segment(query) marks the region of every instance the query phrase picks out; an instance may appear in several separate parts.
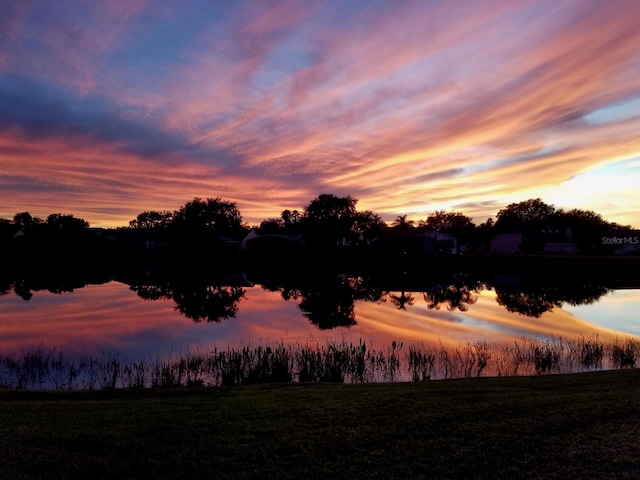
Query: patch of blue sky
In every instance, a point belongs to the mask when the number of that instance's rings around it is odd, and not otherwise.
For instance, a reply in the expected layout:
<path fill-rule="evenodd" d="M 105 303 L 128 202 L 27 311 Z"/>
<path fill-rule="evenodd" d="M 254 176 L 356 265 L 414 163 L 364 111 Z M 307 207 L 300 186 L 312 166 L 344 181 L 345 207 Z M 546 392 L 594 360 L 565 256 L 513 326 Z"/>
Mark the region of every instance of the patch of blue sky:
<path fill-rule="evenodd" d="M 66 193 L 80 193 L 84 190 L 81 187 L 72 185 L 51 179 L 44 180 L 34 179 L 21 175 L 20 176 L 10 175 L 0 175 L 0 189 L 6 193 L 30 192 L 34 194 L 45 193 L 53 193 L 57 194 Z M 0 211 L 0 219 L 4 216 Z"/>
<path fill-rule="evenodd" d="M 299 42 L 296 38 L 289 41 L 283 42 L 267 56 L 266 60 L 257 74 L 253 77 L 252 82 L 254 87 L 260 90 L 272 88 L 279 85 L 284 79 L 308 68 L 314 64 L 314 55 Z"/>
<path fill-rule="evenodd" d="M 464 168 L 450 168 L 448 169 L 444 169 L 434 172 L 418 176 L 413 179 L 413 183 L 419 183 L 437 181 L 442 180 L 446 180 L 463 176 L 466 172 Z"/>
<path fill-rule="evenodd" d="M 206 48 L 201 42 L 206 33 L 213 29 L 217 29 L 222 20 L 221 12 L 203 7 L 199 8 L 177 8 L 169 12 L 162 13 L 150 12 L 138 19 L 137 27 L 130 32 L 131 37 L 109 56 L 108 68 L 118 70 L 135 68 L 139 73 L 143 72 L 147 75 L 159 74 L 176 65 L 185 65 L 192 61 L 193 48 Z"/>
<path fill-rule="evenodd" d="M 7 75 L 0 78 L 0 111 L 5 111 L 5 116 L 9 116 L 18 123 L 41 122 L 49 122 L 52 126 L 67 123 L 75 123 L 80 117 L 88 120 L 92 114 L 106 110 L 104 100 L 95 97 L 79 96 L 59 85 L 41 82 L 18 76 Z"/>
<path fill-rule="evenodd" d="M 354 24 L 354 19 L 358 19 L 360 16 L 368 14 L 375 15 L 380 14 L 386 10 L 393 12 L 397 7 L 396 1 L 390 0 L 354 0 L 347 2 L 340 0 L 332 0 L 325 3 L 322 9 L 322 20 L 332 25 L 338 25 L 342 27 L 347 27 L 352 29 L 358 26 Z"/>
<path fill-rule="evenodd" d="M 40 138 L 44 136 L 78 133 L 90 134 L 105 142 L 114 142 L 126 151 L 154 157 L 161 151 L 180 151 L 192 160 L 208 164 L 213 155 L 221 163 L 234 163 L 235 159 L 230 157 L 228 153 L 218 149 L 191 144 L 189 140 L 176 133 L 169 134 L 159 126 L 145 119 L 135 109 L 111 104 L 101 97 L 75 95 L 59 86 L 30 81 L 19 77 L 0 77 L 0 127 L 4 124 L 21 128 L 27 134 L 35 138 Z"/>
<path fill-rule="evenodd" d="M 517 155 L 497 158 L 488 162 L 477 163 L 473 165 L 465 166 L 465 174 L 471 175 L 471 174 L 488 171 L 493 169 L 515 164 L 524 163 L 554 155 L 561 152 L 562 149 L 546 146 L 534 152 L 529 152 Z"/>
<path fill-rule="evenodd" d="M 632 176 L 636 178 L 640 175 L 640 156 L 635 156 L 598 166 L 578 174 L 567 182 L 588 182 L 592 179 L 597 179 L 601 182 L 604 180 L 618 181 L 626 184 L 628 179 Z M 619 182 L 617 186 L 622 186 Z"/>
<path fill-rule="evenodd" d="M 640 96 L 636 96 L 631 98 L 616 102 L 594 110 L 585 115 L 584 118 L 588 123 L 598 125 L 624 121 L 636 118 L 640 118 Z"/>
<path fill-rule="evenodd" d="M 466 325 L 472 327 L 479 327 L 483 330 L 499 333 L 517 335 L 527 335 L 531 333 L 530 331 L 525 331 L 522 326 L 514 327 L 504 324 L 497 323 L 484 319 L 475 317 L 473 311 L 477 306 L 477 304 L 469 306 L 469 311 L 465 312 L 458 312 L 460 311 L 451 312 L 447 311 L 447 314 L 453 316 L 454 322 Z M 505 311 L 504 315 L 510 315 L 525 318 L 517 313 L 509 313 Z"/>
<path fill-rule="evenodd" d="M 567 304 L 563 305 L 563 309 L 576 317 L 595 325 L 617 331 L 625 334 L 636 335 L 640 335 L 640 318 L 637 313 L 640 306 L 640 290 L 634 289 L 628 290 L 617 290 L 601 298 L 596 304 L 572 306 Z"/>

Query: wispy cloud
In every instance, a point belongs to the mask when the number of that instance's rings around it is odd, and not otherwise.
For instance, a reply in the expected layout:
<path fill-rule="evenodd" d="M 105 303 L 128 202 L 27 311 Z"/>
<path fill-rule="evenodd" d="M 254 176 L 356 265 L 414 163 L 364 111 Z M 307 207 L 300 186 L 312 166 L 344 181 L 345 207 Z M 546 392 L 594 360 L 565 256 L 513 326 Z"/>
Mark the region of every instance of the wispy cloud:
<path fill-rule="evenodd" d="M 301 208 L 320 192 L 348 193 L 361 200 L 359 205 L 389 218 L 406 213 L 419 217 L 437 208 L 457 208 L 481 221 L 508 202 L 557 189 L 597 165 L 614 175 L 619 161 L 640 155 L 640 117 L 629 112 L 640 94 L 640 31 L 637 27 L 638 7 L 634 2 L 464 2 L 355 5 L 343 2 L 235 2 L 232 6 L 204 2 L 181 8 L 159 2 L 112 2 L 90 6 L 36 2 L 4 7 L 0 43 L 0 116 L 2 167 L 0 188 L 13 194 L 0 196 L 0 216 L 44 208 L 54 195 L 58 207 L 94 222 L 107 222 L 103 213 L 113 201 L 110 224 L 124 224 L 143 209 L 174 209 L 195 196 L 221 196 L 235 202 L 250 222 L 278 215 L 283 208 Z M 640 218 L 625 203 L 600 197 L 582 205 L 618 222 L 640 224 Z M 623 173 L 640 180 L 637 167 Z"/>

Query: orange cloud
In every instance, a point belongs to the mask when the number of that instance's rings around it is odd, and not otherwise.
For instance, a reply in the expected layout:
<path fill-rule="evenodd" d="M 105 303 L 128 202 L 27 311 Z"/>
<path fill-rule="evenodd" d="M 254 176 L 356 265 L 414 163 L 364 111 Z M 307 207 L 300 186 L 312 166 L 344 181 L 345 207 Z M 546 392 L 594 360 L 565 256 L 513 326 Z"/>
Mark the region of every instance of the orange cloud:
<path fill-rule="evenodd" d="M 640 37 L 633 3 L 490 2 L 476 5 L 406 3 L 362 9 L 332 1 L 305 5 L 289 1 L 277 4 L 218 6 L 200 12 L 143 2 L 54 10 L 22 7 L 7 16 L 0 66 L 0 129 L 5 135 L 0 186 L 12 196 L 0 197 L 0 216 L 39 209 L 47 204 L 85 218 L 93 224 L 124 225 L 142 209 L 174 209 L 194 197 L 221 196 L 236 202 L 250 224 L 278 215 L 283 207 L 300 209 L 319 193 L 350 194 L 360 200 L 360 207 L 376 211 L 388 219 L 407 213 L 416 218 L 435 209 L 462 209 L 480 222 L 508 203 L 543 193 L 551 198 L 573 178 L 607 166 L 622 179 L 619 165 L 640 155 L 637 114 L 599 123 L 590 119 L 604 107 L 622 105 L 640 97 Z M 640 218 L 629 205 L 638 200 L 638 193 L 625 193 L 632 199 L 616 200 L 613 185 L 598 199 L 585 198 L 584 208 L 596 210 L 612 221 L 640 225 Z M 640 179 L 640 172 L 626 168 L 624 175 Z"/>

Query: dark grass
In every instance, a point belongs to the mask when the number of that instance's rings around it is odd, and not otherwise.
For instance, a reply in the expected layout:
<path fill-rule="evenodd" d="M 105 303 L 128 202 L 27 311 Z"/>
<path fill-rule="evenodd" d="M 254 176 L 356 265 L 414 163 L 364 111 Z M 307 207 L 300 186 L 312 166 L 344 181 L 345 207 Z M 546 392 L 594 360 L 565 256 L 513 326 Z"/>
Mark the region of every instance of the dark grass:
<path fill-rule="evenodd" d="M 0 391 L 0 479 L 130 478 L 364 478 L 451 478 L 640 479 L 640 369 L 628 369 L 567 375 L 465 379 L 406 383 L 364 384 L 289 383 L 222 388 L 135 389 L 61 392 Z"/>

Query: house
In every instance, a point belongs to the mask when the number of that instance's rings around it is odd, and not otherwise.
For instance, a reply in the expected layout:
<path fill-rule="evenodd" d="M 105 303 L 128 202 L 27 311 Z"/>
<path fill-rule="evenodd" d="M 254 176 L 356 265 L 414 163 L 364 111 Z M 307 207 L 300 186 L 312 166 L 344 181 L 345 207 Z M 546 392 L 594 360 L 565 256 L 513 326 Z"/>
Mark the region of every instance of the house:
<path fill-rule="evenodd" d="M 119 231 L 115 234 L 117 241 L 121 246 L 124 253 L 132 253 L 157 254 L 166 252 L 168 249 L 168 242 L 162 236 L 150 229 L 124 229 Z"/>
<path fill-rule="evenodd" d="M 547 242 L 544 246 L 543 253 L 548 254 L 577 254 L 581 252 L 581 246 L 579 243 L 571 242 Z"/>
<path fill-rule="evenodd" d="M 435 245 L 432 246 L 435 247 L 436 251 L 431 253 L 441 253 L 456 254 L 460 252 L 460 248 L 459 241 L 457 238 L 446 233 L 434 230 L 430 230 L 421 234 L 425 237 L 433 239 L 435 241 Z"/>
<path fill-rule="evenodd" d="M 436 240 L 430 237 L 420 234 L 409 234 L 393 231 L 374 239 L 368 244 L 368 252 L 379 255 L 386 254 L 409 256 L 417 256 L 427 254 L 435 254 L 438 250 L 438 246 Z"/>
<path fill-rule="evenodd" d="M 244 252 L 255 253 L 283 253 L 301 250 L 304 245 L 302 235 L 292 236 L 284 234 L 259 234 L 256 230 L 252 230 L 240 241 L 240 250 Z"/>
<path fill-rule="evenodd" d="M 581 253 L 583 249 L 582 243 L 576 241 L 573 237 L 573 230 L 569 227 L 565 228 L 555 228 L 535 229 L 525 232 L 525 236 L 526 250 L 530 253 L 573 255 Z"/>
<path fill-rule="evenodd" d="M 231 253 L 238 253 L 241 249 L 242 242 L 244 238 L 238 236 L 228 235 L 218 235 L 215 239 L 219 247 L 222 252 Z"/>
<path fill-rule="evenodd" d="M 582 249 L 582 244 L 573 240 L 573 233 L 571 228 L 564 229 L 560 228 L 547 227 L 545 228 L 529 228 L 523 229 L 518 232 L 512 232 L 499 235 L 491 242 L 490 252 L 495 253 L 517 253 L 519 252 L 531 254 L 561 254 L 568 255 L 581 253 Z"/>
<path fill-rule="evenodd" d="M 260 234 L 254 229 L 253 229 L 241 240 L 240 245 L 240 250 L 245 251 L 247 248 L 248 243 L 252 240 L 260 237 Z"/>
<path fill-rule="evenodd" d="M 524 240 L 523 235 L 516 233 L 509 233 L 505 234 L 501 234 L 494 238 L 490 243 L 490 249 L 491 253 L 519 253 Z"/>

